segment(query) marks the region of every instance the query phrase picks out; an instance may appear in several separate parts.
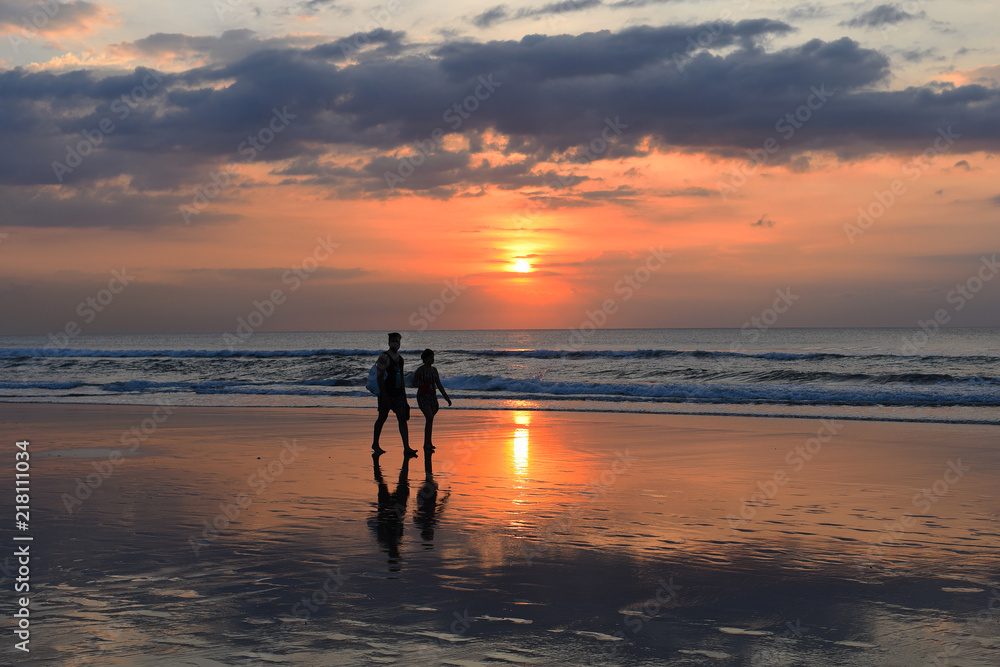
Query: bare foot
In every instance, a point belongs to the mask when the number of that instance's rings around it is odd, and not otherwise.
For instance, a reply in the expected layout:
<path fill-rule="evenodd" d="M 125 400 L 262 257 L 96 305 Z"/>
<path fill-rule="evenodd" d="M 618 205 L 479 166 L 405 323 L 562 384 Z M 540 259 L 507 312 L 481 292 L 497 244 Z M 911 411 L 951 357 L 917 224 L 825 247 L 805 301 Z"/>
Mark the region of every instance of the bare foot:
<path fill-rule="evenodd" d="M 405 448 L 404 451 L 404 455 L 408 457 L 414 457 L 418 456 L 418 452 L 416 449 L 410 448 Z"/>
<path fill-rule="evenodd" d="M 376 445 L 372 445 L 373 456 L 378 456 L 386 452 L 385 451 L 385 450 L 380 447 L 381 446 Z"/>

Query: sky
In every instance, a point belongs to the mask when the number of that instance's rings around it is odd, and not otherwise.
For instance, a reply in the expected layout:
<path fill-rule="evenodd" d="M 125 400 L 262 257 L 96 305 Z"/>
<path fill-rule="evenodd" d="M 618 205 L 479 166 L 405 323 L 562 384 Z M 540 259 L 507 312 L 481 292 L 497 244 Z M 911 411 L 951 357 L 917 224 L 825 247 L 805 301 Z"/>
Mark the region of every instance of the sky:
<path fill-rule="evenodd" d="M 1000 10 L 994 3 L 944 0 L 827 3 L 738 0 L 572 0 L 532 3 L 457 3 L 438 0 L 210 2 L 0 0 L 0 335 L 201 332 L 284 331 L 606 327 L 740 327 L 756 319 L 774 327 L 1000 326 L 1000 225 L 1000 58 L 995 36 Z"/>

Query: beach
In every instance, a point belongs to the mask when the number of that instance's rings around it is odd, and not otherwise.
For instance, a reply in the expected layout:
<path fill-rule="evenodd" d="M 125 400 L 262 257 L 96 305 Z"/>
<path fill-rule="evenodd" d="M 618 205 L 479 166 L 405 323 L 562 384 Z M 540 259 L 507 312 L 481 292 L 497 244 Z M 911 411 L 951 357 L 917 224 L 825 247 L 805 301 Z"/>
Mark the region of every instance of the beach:
<path fill-rule="evenodd" d="M 31 565 L 31 654 L 4 647 L 4 664 L 350 665 L 355 664 L 515 664 L 994 665 L 1000 655 L 997 427 L 989 426 L 640 414 L 441 410 L 435 428 L 436 453 L 404 462 L 395 422 L 386 423 L 377 467 L 370 455 L 372 410 L 2 404 L 0 413 L 11 462 L 17 441 L 30 441 Z M 421 443 L 423 420 L 415 410 L 410 427 L 413 445 Z M 13 470 L 2 481 L 10 499 Z"/>

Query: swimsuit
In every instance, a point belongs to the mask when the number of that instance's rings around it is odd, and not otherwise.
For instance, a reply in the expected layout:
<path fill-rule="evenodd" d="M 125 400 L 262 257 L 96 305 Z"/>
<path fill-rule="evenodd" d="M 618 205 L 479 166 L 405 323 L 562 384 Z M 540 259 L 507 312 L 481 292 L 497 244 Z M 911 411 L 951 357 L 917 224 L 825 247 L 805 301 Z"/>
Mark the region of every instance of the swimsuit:
<path fill-rule="evenodd" d="M 419 380 L 418 388 L 416 397 L 418 406 L 423 413 L 432 415 L 439 411 L 439 406 L 435 386 L 438 379 L 438 375 L 436 369 L 429 371 L 425 371 L 422 366 L 418 371 L 415 380 Z"/>

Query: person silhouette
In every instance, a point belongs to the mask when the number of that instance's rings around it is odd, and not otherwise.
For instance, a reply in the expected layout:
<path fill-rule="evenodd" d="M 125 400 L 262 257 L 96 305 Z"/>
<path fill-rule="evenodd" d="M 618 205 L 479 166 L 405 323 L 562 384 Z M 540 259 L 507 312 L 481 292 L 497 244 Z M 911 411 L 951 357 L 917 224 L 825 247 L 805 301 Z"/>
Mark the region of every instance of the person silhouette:
<path fill-rule="evenodd" d="M 417 450 L 409 447 L 407 421 L 410 415 L 410 408 L 407 401 L 404 378 L 404 360 L 398 353 L 401 342 L 401 334 L 394 332 L 388 334 L 388 350 L 379 356 L 376 363 L 378 388 L 378 416 L 375 422 L 372 448 L 374 457 L 382 454 L 386 451 L 381 448 L 379 442 L 382 429 L 390 411 L 395 413 L 406 456 L 417 456 Z"/>
<path fill-rule="evenodd" d="M 442 395 L 451 407 L 452 401 L 443 387 L 437 370 L 433 365 L 435 356 L 433 350 L 425 349 L 421 354 L 423 365 L 417 368 L 413 377 L 413 383 L 417 390 L 416 398 L 418 406 L 425 417 L 424 448 L 425 456 L 434 451 L 434 447 L 432 443 L 432 433 L 434 416 L 438 412 L 439 408 L 436 391 L 440 390 Z"/>
<path fill-rule="evenodd" d="M 369 520 L 369 527 L 374 531 L 378 544 L 388 555 L 389 570 L 395 572 L 400 570 L 401 557 L 399 548 L 404 528 L 407 501 L 409 496 L 408 470 L 410 457 L 404 457 L 395 491 L 390 493 L 382 475 L 378 456 L 373 458 L 373 469 L 374 479 L 378 486 L 376 513 L 375 517 Z"/>
<path fill-rule="evenodd" d="M 449 494 L 445 493 L 444 497 L 438 500 L 438 485 L 434 478 L 433 473 L 432 455 L 428 452 L 425 456 L 424 462 L 425 472 L 425 480 L 417 494 L 417 506 L 413 521 L 420 529 L 420 535 L 424 542 L 424 548 L 429 549 L 433 547 L 434 530 L 438 522 L 438 516 L 442 511 Z"/>

